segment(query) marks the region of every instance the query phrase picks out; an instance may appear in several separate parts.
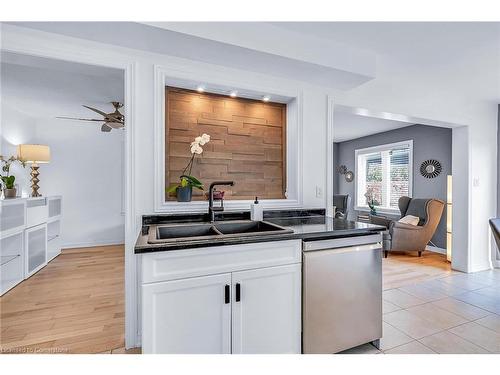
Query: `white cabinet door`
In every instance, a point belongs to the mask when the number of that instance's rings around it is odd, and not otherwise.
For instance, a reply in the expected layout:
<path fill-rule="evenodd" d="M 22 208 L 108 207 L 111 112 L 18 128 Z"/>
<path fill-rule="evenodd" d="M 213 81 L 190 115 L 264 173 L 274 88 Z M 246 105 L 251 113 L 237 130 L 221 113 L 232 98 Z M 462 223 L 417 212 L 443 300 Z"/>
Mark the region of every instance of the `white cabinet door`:
<path fill-rule="evenodd" d="M 236 272 L 232 274 L 233 287 L 232 310 L 232 353 L 237 354 L 296 353 L 301 353 L 301 264 L 281 266 Z"/>
<path fill-rule="evenodd" d="M 47 264 L 47 224 L 42 224 L 25 230 L 25 271 L 26 277 L 31 276 Z"/>
<path fill-rule="evenodd" d="M 230 295 L 231 273 L 148 284 L 142 284 L 142 347 L 143 353 L 173 353 L 182 354 L 231 353 L 231 304 Z"/>

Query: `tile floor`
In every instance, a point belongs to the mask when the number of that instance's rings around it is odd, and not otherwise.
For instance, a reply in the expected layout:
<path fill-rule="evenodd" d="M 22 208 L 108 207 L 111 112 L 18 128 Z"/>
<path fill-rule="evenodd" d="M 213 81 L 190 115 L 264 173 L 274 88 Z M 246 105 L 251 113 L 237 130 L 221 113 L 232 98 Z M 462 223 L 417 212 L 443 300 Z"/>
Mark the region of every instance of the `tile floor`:
<path fill-rule="evenodd" d="M 455 273 L 433 280 L 420 282 L 383 291 L 383 336 L 379 350 L 369 343 L 343 352 L 343 354 L 425 354 L 429 353 L 458 354 L 500 353 L 500 269 L 469 274 Z"/>

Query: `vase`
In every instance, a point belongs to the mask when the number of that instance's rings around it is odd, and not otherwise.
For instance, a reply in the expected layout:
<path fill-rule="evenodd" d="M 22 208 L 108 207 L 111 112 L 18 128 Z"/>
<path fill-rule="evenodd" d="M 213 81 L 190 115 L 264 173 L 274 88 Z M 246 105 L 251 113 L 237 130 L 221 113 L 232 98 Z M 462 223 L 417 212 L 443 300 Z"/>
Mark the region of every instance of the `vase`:
<path fill-rule="evenodd" d="M 12 188 L 10 189 L 4 189 L 4 198 L 16 198 L 17 194 L 17 192 L 16 188 Z"/>
<path fill-rule="evenodd" d="M 179 187 L 176 189 L 176 193 L 177 201 L 180 202 L 190 202 L 192 199 L 192 186 L 187 186 L 185 187 Z"/>

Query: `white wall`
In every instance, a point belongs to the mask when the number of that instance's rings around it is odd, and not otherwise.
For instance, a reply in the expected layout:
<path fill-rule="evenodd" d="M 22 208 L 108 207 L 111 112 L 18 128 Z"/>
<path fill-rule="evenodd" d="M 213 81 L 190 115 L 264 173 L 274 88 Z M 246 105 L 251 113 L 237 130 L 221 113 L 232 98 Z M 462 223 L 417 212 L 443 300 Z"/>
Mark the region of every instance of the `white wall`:
<path fill-rule="evenodd" d="M 472 173 L 465 186 L 454 186 L 455 190 L 466 191 L 467 200 L 463 220 L 470 222 L 470 242 L 474 246 L 463 245 L 471 254 L 472 264 L 465 270 L 472 271 L 488 268 L 489 264 L 489 251 L 487 221 L 493 215 L 496 205 L 496 196 L 493 188 L 496 184 L 496 118 L 488 105 L 467 102 L 467 98 L 439 87 L 422 87 L 419 82 L 420 77 L 400 75 L 381 74 L 377 79 L 349 92 L 333 92 L 321 87 L 313 86 L 292 80 L 284 79 L 161 55 L 112 46 L 4 25 L 3 36 L 3 48 L 38 54 L 50 53 L 52 57 L 71 60 L 75 55 L 82 62 L 116 66 L 129 66 L 131 78 L 129 90 L 134 104 L 132 109 L 134 129 L 129 130 L 128 136 L 133 145 L 131 152 L 132 164 L 128 170 L 132 178 L 133 199 L 130 203 L 131 213 L 135 220 L 135 231 L 126 234 L 127 346 L 136 344 L 137 323 L 136 276 L 136 259 L 132 249 L 139 231 L 140 215 L 153 213 L 154 133 L 154 64 L 172 65 L 172 75 L 177 70 L 190 71 L 194 77 L 208 71 L 254 82 L 303 90 L 303 114 L 304 118 L 303 141 L 304 151 L 302 160 L 304 201 L 304 207 L 325 207 L 326 197 L 316 198 L 315 186 L 326 186 L 327 150 L 326 146 L 328 93 L 340 104 L 443 121 L 470 125 L 470 148 L 467 152 L 471 163 L 462 167 Z M 480 183 L 472 192 L 472 176 L 480 177 Z"/>
<path fill-rule="evenodd" d="M 123 139 L 123 131 L 114 131 L 110 133 L 101 133 L 98 125 L 61 120 L 31 118 L 2 104 L 2 155 L 16 155 L 16 144 L 25 143 L 36 143 L 49 145 L 51 149 L 51 163 L 40 165 L 40 191 L 42 195 L 63 195 L 63 214 L 61 239 L 63 248 L 109 244 L 124 243 L 124 220 L 122 202 L 123 157 L 122 153 Z M 23 193 L 27 195 L 30 191 L 29 165 L 24 169 L 17 164 L 10 169 Z"/>
<path fill-rule="evenodd" d="M 0 132 L 1 136 L 0 149 L 0 154 L 7 158 L 13 155 L 15 156 L 17 151 L 16 148 L 18 144 L 29 143 L 36 132 L 36 120 L 6 105 L 2 99 L 1 108 L 1 125 Z M 18 162 L 11 164 L 10 174 L 16 176 L 15 184 L 18 184 L 22 193 L 27 194 L 30 180 L 29 173 L 29 167 L 23 168 Z"/>
<path fill-rule="evenodd" d="M 58 121 L 42 119 L 37 122 L 37 130 L 36 143 L 46 144 L 51 146 L 51 163 L 40 166 L 41 178 L 40 185 L 42 194 L 63 195 L 64 215 L 61 239 L 63 246 L 67 248 L 74 247 L 124 243 L 124 211 L 122 207 L 123 179 L 123 131 L 119 130 L 108 133 L 102 133 L 98 125 L 71 121 Z"/>
<path fill-rule="evenodd" d="M 99 123 L 55 119 L 56 116 L 95 118 L 94 113 L 81 106 L 84 104 L 111 111 L 113 107 L 108 103 L 113 100 L 123 101 L 123 71 L 119 70 L 72 63 L 60 60 L 39 58 L 21 54 L 11 54 L 2 50 L 1 78 L 2 90 L 2 151 L 4 155 L 16 155 L 16 145 L 24 143 L 48 144 L 51 149 L 51 163 L 40 165 L 40 192 L 44 195 L 63 195 L 62 248 L 124 243 L 123 188 L 123 130 L 101 133 Z M 28 196 L 30 192 L 29 166 L 24 170 L 17 164 L 12 170 L 24 196 Z"/>

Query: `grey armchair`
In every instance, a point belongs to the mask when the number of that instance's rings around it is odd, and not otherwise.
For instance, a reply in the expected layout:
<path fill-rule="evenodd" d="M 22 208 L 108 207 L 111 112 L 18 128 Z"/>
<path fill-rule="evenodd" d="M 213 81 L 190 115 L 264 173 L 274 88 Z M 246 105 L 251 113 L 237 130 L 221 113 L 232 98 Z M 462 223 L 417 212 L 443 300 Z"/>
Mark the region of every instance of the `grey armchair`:
<path fill-rule="evenodd" d="M 407 197 L 400 197 L 398 204 L 402 217 L 409 215 L 418 216 L 420 220 L 417 226 L 401 223 L 400 222 L 374 216 L 370 218 L 371 223 L 381 225 L 385 225 L 388 229 L 388 233 L 385 234 L 383 240 L 383 248 L 385 257 L 387 257 L 389 251 L 417 251 L 420 256 L 433 236 L 441 219 L 445 204 L 443 201 L 436 199 L 414 199 Z"/>
<path fill-rule="evenodd" d="M 335 217 L 338 218 L 347 219 L 351 200 L 350 196 L 348 194 L 346 195 L 334 195 L 333 204 L 336 208 Z"/>
<path fill-rule="evenodd" d="M 494 219 L 490 219 L 489 221 L 491 229 L 497 245 L 497 249 L 499 256 L 500 254 L 500 218 L 496 218 Z"/>

